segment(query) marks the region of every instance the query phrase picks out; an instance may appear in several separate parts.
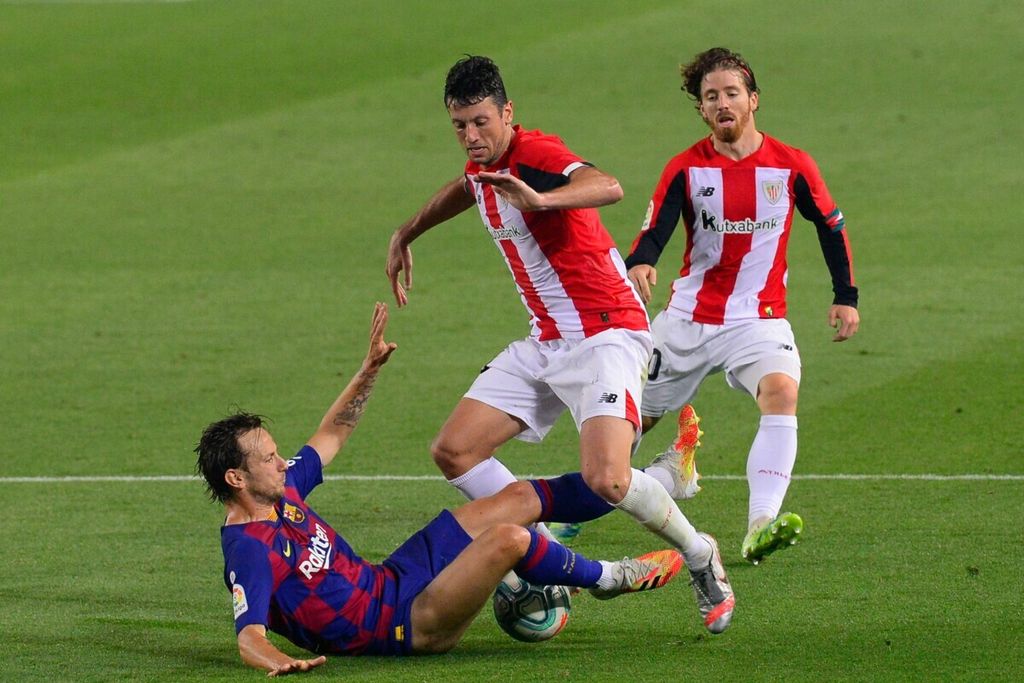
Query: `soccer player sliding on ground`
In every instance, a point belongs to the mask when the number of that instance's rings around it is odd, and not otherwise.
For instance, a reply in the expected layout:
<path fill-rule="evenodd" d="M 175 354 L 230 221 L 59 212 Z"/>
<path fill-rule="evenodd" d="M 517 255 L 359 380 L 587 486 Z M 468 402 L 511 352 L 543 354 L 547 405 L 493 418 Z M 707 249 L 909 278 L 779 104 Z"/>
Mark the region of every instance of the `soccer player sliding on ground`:
<path fill-rule="evenodd" d="M 598 517 L 613 509 L 588 489 L 577 472 L 553 479 L 517 482 L 490 496 L 440 514 L 378 565 L 360 558 L 342 537 L 304 501 L 311 490 L 323 481 L 321 470 L 332 462 L 361 417 L 379 370 L 397 346 L 384 340 L 388 309 L 379 302 L 374 309 L 369 350 L 361 368 L 334 402 L 309 440 L 290 460 L 284 460 L 260 416 L 240 412 L 207 426 L 197 447 L 197 465 L 212 498 L 224 504 L 226 517 L 221 533 L 225 561 L 224 580 L 231 593 L 239 651 L 244 662 L 273 676 L 310 670 L 325 663 L 325 657 L 295 658 L 280 651 L 267 637 L 268 628 L 315 654 L 398 655 L 446 652 L 456 645 L 504 576 L 512 570 L 531 583 L 582 587 L 603 599 L 664 586 L 684 565 L 676 550 L 664 550 L 616 562 L 592 561 L 540 535 L 526 526 L 542 519 L 581 521 Z"/>

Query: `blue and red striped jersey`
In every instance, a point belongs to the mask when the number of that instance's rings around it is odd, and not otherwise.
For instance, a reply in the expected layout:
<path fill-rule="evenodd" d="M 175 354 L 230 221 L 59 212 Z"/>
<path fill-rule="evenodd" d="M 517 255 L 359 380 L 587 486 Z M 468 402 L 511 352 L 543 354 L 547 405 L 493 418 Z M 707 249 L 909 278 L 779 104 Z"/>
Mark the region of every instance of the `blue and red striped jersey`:
<path fill-rule="evenodd" d="M 314 653 L 355 654 L 365 651 L 374 640 L 385 640 L 395 607 L 397 590 L 394 572 L 384 566 L 372 564 L 359 557 L 341 536 L 306 504 L 305 499 L 312 489 L 322 482 L 322 463 L 316 451 L 307 444 L 289 462 L 284 496 L 275 506 L 271 520 L 223 526 L 220 533 L 225 561 L 224 580 L 232 595 L 236 633 L 251 624 L 262 625 Z"/>

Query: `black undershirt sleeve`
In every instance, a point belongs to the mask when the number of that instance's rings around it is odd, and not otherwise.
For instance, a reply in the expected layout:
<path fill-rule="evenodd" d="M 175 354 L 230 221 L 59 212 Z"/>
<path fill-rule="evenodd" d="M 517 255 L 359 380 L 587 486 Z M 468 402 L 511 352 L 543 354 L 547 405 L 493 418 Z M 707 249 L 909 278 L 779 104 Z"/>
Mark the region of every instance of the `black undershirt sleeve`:
<path fill-rule="evenodd" d="M 640 234 L 630 254 L 625 260 L 627 270 L 637 265 L 655 265 L 677 226 L 681 215 L 686 194 L 685 183 L 686 173 L 681 170 L 673 179 L 666 191 L 662 202 L 653 216 L 650 228 Z"/>
<path fill-rule="evenodd" d="M 834 230 L 828 225 L 826 218 L 813 201 L 807 182 L 802 175 L 798 175 L 794 185 L 794 191 L 797 207 L 803 217 L 815 225 L 819 241 L 825 261 L 831 276 L 834 295 L 833 304 L 858 307 L 858 288 L 852 284 L 852 268 L 844 229 Z"/>

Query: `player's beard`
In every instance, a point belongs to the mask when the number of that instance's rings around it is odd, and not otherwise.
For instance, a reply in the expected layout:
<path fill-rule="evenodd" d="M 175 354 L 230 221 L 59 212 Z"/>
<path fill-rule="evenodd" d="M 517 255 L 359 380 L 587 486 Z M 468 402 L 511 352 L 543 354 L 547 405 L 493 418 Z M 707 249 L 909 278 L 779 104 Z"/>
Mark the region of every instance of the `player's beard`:
<path fill-rule="evenodd" d="M 751 114 L 748 112 L 743 115 L 734 117 L 734 125 L 726 128 L 720 126 L 713 122 L 707 122 L 711 128 L 715 137 L 722 142 L 729 144 L 734 143 L 740 139 L 750 122 Z"/>
<path fill-rule="evenodd" d="M 736 126 L 728 128 L 715 129 L 714 134 L 720 141 L 731 144 L 738 140 L 742 131 L 740 126 Z"/>
<path fill-rule="evenodd" d="M 284 487 L 283 482 L 280 488 L 268 489 L 256 489 L 250 488 L 250 494 L 258 503 L 266 505 L 274 505 L 283 497 Z"/>

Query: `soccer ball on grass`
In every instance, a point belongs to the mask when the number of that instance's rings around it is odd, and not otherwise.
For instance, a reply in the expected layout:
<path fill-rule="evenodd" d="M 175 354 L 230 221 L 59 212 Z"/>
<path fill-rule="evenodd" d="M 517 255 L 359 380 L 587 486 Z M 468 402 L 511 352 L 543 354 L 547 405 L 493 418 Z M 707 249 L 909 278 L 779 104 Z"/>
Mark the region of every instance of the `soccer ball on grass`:
<path fill-rule="evenodd" d="M 511 572 L 498 586 L 493 597 L 493 608 L 496 620 L 500 628 L 513 638 L 526 642 L 537 642 L 547 640 L 557 635 L 566 625 L 571 607 L 569 591 L 564 586 L 543 586 L 529 584 Z"/>

